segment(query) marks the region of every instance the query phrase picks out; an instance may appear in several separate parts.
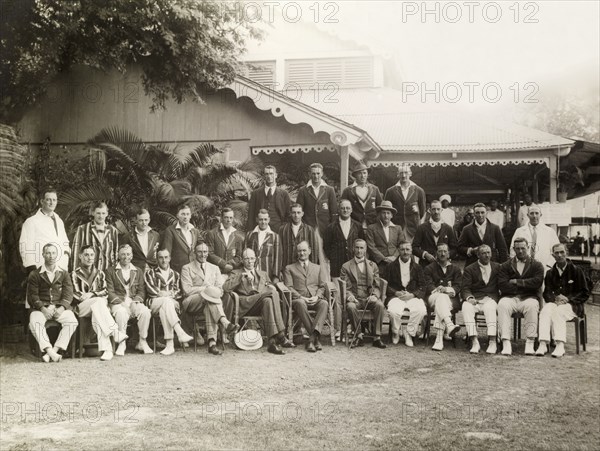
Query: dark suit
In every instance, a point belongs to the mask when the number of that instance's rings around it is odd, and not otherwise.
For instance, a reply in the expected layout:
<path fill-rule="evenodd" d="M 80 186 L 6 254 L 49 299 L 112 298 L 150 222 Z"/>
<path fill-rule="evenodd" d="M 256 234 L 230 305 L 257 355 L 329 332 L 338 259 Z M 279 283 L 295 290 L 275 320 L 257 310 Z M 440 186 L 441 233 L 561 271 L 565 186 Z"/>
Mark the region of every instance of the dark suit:
<path fill-rule="evenodd" d="M 269 211 L 270 220 L 269 224 L 272 230 L 277 233 L 282 223 L 288 222 L 291 202 L 288 192 L 280 188 L 276 187 L 271 199 L 270 203 L 265 193 L 265 187 L 261 187 L 252 192 L 249 202 L 248 212 L 247 229 L 249 231 L 253 230 L 258 225 L 256 221 L 259 209 L 265 209 Z"/>
<path fill-rule="evenodd" d="M 415 298 L 423 299 L 425 295 L 425 291 L 426 283 L 423 269 L 411 259 L 410 262 L 410 280 L 408 285 L 404 286 L 401 279 L 401 274 L 399 261 L 399 258 L 387 267 L 386 277 L 388 282 L 387 289 L 386 305 L 392 298 L 396 297 L 395 293 L 398 291 L 406 291 L 412 293 Z"/>
<path fill-rule="evenodd" d="M 235 291 L 239 296 L 239 308 L 238 317 L 240 318 L 246 315 L 261 315 L 266 334 L 270 338 L 285 330 L 285 326 L 282 315 L 279 296 L 275 288 L 272 284 L 266 272 L 258 270 L 254 270 L 255 278 L 252 283 L 245 275 L 246 273 L 244 269 L 239 269 L 233 271 L 223 286 L 225 292 Z"/>
<path fill-rule="evenodd" d="M 464 302 L 468 297 L 472 296 L 479 301 L 485 297 L 489 297 L 497 302 L 499 300 L 498 277 L 501 264 L 494 262 L 490 262 L 491 272 L 487 285 L 484 281 L 478 261 L 464 268 L 461 291 L 461 296 Z"/>
<path fill-rule="evenodd" d="M 192 245 L 189 246 L 181 230 L 172 225 L 170 226 L 164 231 L 160 248 L 169 250 L 171 257 L 170 266 L 180 274 L 183 266 L 193 261 L 194 261 L 194 249 L 196 245 L 201 239 L 201 232 L 195 228 L 191 229 L 192 239 Z"/>
<path fill-rule="evenodd" d="M 355 184 L 344 189 L 341 199 L 348 199 L 351 203 L 352 207 L 352 211 L 351 215 L 352 219 L 363 225 L 363 221 L 368 225 L 375 223 L 377 220 L 377 214 L 376 207 L 380 205 L 382 201 L 382 195 L 378 187 L 370 183 L 367 183 L 368 190 L 364 206 L 356 192 L 357 185 Z"/>
<path fill-rule="evenodd" d="M 227 243 L 219 226 L 207 232 L 205 239 L 209 250 L 208 262 L 217 265 L 223 274 L 224 269 L 227 264 L 231 265 L 235 269 L 242 267 L 242 256 L 244 245 L 244 237 L 242 233 L 237 230 L 231 233 Z"/>
<path fill-rule="evenodd" d="M 429 222 L 427 222 L 418 226 L 412 245 L 413 247 L 413 254 L 420 258 L 420 265 L 424 268 L 431 263 L 423 257 L 424 252 L 427 252 L 435 257 L 437 252 L 437 246 L 441 244 L 447 244 L 449 249 L 451 259 L 456 258 L 457 244 L 457 240 L 453 230 L 448 224 L 441 223 L 441 227 L 437 235 L 434 232 Z M 435 239 L 436 235 L 438 237 L 437 244 Z"/>
<path fill-rule="evenodd" d="M 335 191 L 331 186 L 325 185 L 320 185 L 318 195 L 316 198 L 312 186 L 304 186 L 300 188 L 297 198 L 297 203 L 302 205 L 304 213 L 303 220 L 306 224 L 310 225 L 318 229 L 320 236 L 324 235 L 326 227 L 333 221 L 337 214 L 337 201 Z"/>
<path fill-rule="evenodd" d="M 328 310 L 328 302 L 324 299 L 325 283 L 326 278 L 320 266 L 308 261 L 306 270 L 299 262 L 287 265 L 283 273 L 284 283 L 290 290 L 292 294 L 292 307 L 294 311 L 300 318 L 305 328 L 310 335 L 314 330 L 320 334 L 327 316 Z M 309 298 L 317 295 L 318 299 L 314 304 L 309 305 L 302 297 Z M 307 310 L 314 310 L 316 313 L 314 323 Z"/>
<path fill-rule="evenodd" d="M 575 265 L 569 260 L 561 276 L 558 271 L 556 264 L 546 273 L 545 278 L 544 298 L 548 303 L 555 302 L 555 297 L 560 294 L 564 295 L 568 298 L 574 313 L 579 316 L 583 315 L 584 309 L 583 304 L 588 300 L 591 288 L 588 284 L 586 277 L 582 269 Z"/>
<path fill-rule="evenodd" d="M 133 231 L 124 235 L 122 243 L 129 244 L 132 248 L 133 257 L 131 263 L 138 268 L 144 271 L 148 268 L 155 268 L 158 266 L 157 257 L 157 251 L 159 246 L 160 234 L 154 230 L 148 230 L 148 254 L 145 255 L 140 244 L 136 230 L 134 229 Z"/>
<path fill-rule="evenodd" d="M 323 245 L 324 253 L 330 261 L 330 273 L 331 277 L 339 277 L 342 265 L 353 258 L 353 248 L 355 240 L 363 237 L 363 230 L 361 224 L 352 219 L 347 239 L 345 238 L 338 219 L 327 226 L 323 239 Z"/>
<path fill-rule="evenodd" d="M 366 231 L 366 242 L 370 259 L 374 261 L 378 264 L 380 272 L 384 273 L 388 263 L 383 262 L 386 257 L 392 257 L 396 260 L 400 254 L 399 249 L 400 243 L 406 239 L 401 227 L 391 223 L 389 229 L 389 240 L 386 240 L 382 222 L 378 220 L 373 224 L 369 225 Z"/>
<path fill-rule="evenodd" d="M 458 241 L 458 250 L 460 254 L 466 256 L 466 261 L 465 266 L 468 266 L 478 260 L 476 253 L 472 252 L 470 256 L 467 253 L 469 248 L 475 248 L 483 244 L 488 245 L 492 251 L 492 261 L 502 263 L 508 259 L 508 249 L 502 233 L 499 227 L 486 219 L 487 223 L 483 240 L 481 239 L 474 222 L 468 225 L 463 228 Z"/>
<path fill-rule="evenodd" d="M 389 200 L 396 209 L 398 213 L 391 219 L 394 223 L 402 227 L 408 239 L 412 239 L 415 235 L 416 231 L 421 219 L 426 214 L 426 199 L 424 190 L 416 184 L 411 184 L 409 188 L 406 200 L 402 193 L 401 187 L 397 184 L 387 189 L 383 200 Z M 415 204 L 418 208 L 418 212 L 412 211 Z"/>

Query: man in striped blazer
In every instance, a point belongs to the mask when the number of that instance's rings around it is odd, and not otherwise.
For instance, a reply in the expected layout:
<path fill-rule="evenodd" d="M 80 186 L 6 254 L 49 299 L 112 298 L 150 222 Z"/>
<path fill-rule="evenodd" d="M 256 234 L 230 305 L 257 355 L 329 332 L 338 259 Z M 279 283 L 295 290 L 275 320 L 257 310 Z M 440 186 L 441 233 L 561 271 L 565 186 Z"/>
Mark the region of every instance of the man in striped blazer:
<path fill-rule="evenodd" d="M 110 267 L 115 265 L 118 260 L 118 248 L 119 244 L 118 231 L 114 226 L 106 223 L 108 212 L 108 208 L 106 202 L 98 202 L 92 206 L 91 212 L 93 216 L 93 220 L 86 224 L 81 225 L 77 228 L 73 242 L 72 251 L 72 267 L 75 268 L 78 264 L 78 260 L 82 247 L 88 245 L 93 246 L 95 253 L 95 258 L 94 267 L 99 270 L 106 271 Z"/>
<path fill-rule="evenodd" d="M 157 267 L 157 252 L 160 240 L 160 234 L 156 231 L 149 227 L 150 219 L 149 210 L 142 208 L 137 211 L 136 218 L 136 224 L 133 231 L 124 235 L 123 243 L 128 244 L 132 247 L 133 255 L 132 264 L 143 271 L 147 269 Z"/>
<path fill-rule="evenodd" d="M 148 304 L 153 315 L 159 315 L 163 329 L 166 346 L 160 353 L 163 355 L 170 355 L 175 352 L 174 345 L 174 333 L 176 333 L 180 343 L 187 343 L 194 339 L 183 330 L 178 314 L 182 297 L 179 274 L 170 268 L 170 255 L 168 250 L 164 249 L 158 251 L 157 255 L 158 263 L 158 267 L 148 269 L 144 275 L 146 291 L 148 298 Z"/>
<path fill-rule="evenodd" d="M 86 318 L 91 317 L 91 322 L 98 339 L 98 349 L 102 354 L 100 359 L 104 361 L 112 360 L 113 352 L 110 337 L 118 344 L 127 339 L 127 335 L 120 331 L 108 307 L 106 277 L 104 272 L 94 267 L 95 253 L 93 246 L 85 245 L 81 250 L 79 257 L 80 264 L 71 274 L 73 286 L 73 305 L 79 318 Z"/>
<path fill-rule="evenodd" d="M 344 189 L 341 198 L 350 200 L 352 207 L 352 219 L 361 224 L 365 230 L 368 225 L 376 223 L 377 219 L 377 214 L 376 207 L 380 205 L 382 201 L 382 195 L 378 187 L 368 182 L 368 173 L 369 169 L 365 164 L 361 162 L 353 169 L 352 174 L 355 180 L 354 184 Z"/>
<path fill-rule="evenodd" d="M 226 280 L 228 274 L 234 269 L 242 267 L 242 254 L 244 242 L 244 235 L 233 227 L 234 213 L 231 208 L 224 208 L 221 213 L 221 222 L 217 227 L 207 232 L 206 237 L 206 243 L 209 249 L 208 262 L 218 266 L 223 276 L 222 281 Z"/>
<path fill-rule="evenodd" d="M 258 214 L 257 219 L 258 224 L 253 231 L 248 232 L 245 242 L 245 247 L 253 250 L 257 258 L 256 263 L 257 269 L 266 272 L 273 283 L 278 283 L 281 271 L 282 252 L 280 240 L 279 236 L 269 228 L 270 215 L 267 210 L 261 209 Z"/>
<path fill-rule="evenodd" d="M 282 248 L 282 270 L 288 266 L 296 262 L 298 257 L 297 245 L 305 240 L 309 245 L 311 250 L 313 249 L 316 251 L 310 253 L 310 261 L 315 264 L 319 263 L 317 236 L 314 228 L 304 223 L 302 220 L 304 214 L 302 206 L 296 203 L 291 205 L 290 212 L 291 221 L 283 224 L 279 230 L 279 234 Z"/>
<path fill-rule="evenodd" d="M 191 224 L 191 207 L 186 204 L 182 204 L 178 207 L 177 216 L 177 223 L 168 227 L 164 231 L 161 243 L 159 247 L 169 251 L 171 258 L 170 264 L 173 269 L 181 274 L 182 267 L 194 260 L 194 250 L 197 243 L 202 239 L 200 231 Z"/>

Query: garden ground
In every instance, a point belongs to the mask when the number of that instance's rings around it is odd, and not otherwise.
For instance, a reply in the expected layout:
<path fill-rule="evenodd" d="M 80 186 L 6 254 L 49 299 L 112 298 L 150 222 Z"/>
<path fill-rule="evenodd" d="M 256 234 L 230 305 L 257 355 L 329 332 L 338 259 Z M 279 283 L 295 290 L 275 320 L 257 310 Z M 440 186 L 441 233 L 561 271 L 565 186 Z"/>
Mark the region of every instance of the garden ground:
<path fill-rule="evenodd" d="M 244 352 L 228 349 L 222 357 L 210 356 L 204 348 L 196 353 L 179 351 L 172 356 L 130 354 L 104 363 L 95 358 L 67 359 L 59 364 L 43 364 L 23 355 L 25 347 L 2 349 L 0 384 L 1 402 L 0 449 L 19 449 L 336 449 L 596 449 L 600 439 L 600 306 L 588 305 L 588 351 L 576 356 L 572 324 L 568 329 L 567 354 L 562 359 L 523 356 L 523 340 L 514 349 L 513 357 L 470 355 L 461 339 L 455 350 L 449 342 L 442 353 L 433 352 L 420 341 L 413 350 L 400 345 L 381 350 L 368 346 L 354 350 L 326 345 L 322 353 L 310 354 L 299 347 L 282 356 L 269 355 L 265 350 Z"/>

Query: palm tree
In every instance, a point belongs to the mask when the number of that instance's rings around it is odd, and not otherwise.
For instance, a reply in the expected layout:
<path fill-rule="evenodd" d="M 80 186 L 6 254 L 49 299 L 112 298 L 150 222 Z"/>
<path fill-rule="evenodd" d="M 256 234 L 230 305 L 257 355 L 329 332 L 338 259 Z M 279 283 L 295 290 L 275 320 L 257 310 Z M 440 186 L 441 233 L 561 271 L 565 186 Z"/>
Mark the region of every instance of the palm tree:
<path fill-rule="evenodd" d="M 4 218 L 8 216 L 11 217 L 15 215 L 22 200 L 20 193 L 21 188 L 24 160 L 24 149 L 18 142 L 13 128 L 0 123 L 0 215 Z"/>
<path fill-rule="evenodd" d="M 112 218 L 127 223 L 136 207 L 143 206 L 149 209 L 155 226 L 161 229 L 176 221 L 175 214 L 177 205 L 184 201 L 191 204 L 194 216 L 193 220 L 198 227 L 205 230 L 213 225 L 213 219 L 218 209 L 230 205 L 237 210 L 237 219 L 241 221 L 248 194 L 256 184 L 261 163 L 255 158 L 236 166 L 212 161 L 213 157 L 223 152 L 206 142 L 194 148 L 179 145 L 171 146 L 163 144 L 145 143 L 131 132 L 117 128 L 106 128 L 88 141 L 90 179 L 88 183 L 69 190 L 62 195 L 63 210 L 67 212 L 64 219 L 74 227 L 89 220 L 89 208 L 95 201 L 106 200 Z"/>

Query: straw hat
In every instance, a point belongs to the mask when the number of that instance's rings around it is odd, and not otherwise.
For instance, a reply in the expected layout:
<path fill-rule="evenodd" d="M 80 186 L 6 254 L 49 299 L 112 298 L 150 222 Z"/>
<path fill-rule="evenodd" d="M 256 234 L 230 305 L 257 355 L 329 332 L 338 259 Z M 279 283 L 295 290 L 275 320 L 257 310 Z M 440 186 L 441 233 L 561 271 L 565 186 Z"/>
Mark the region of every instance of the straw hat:
<path fill-rule="evenodd" d="M 234 335 L 234 343 L 237 348 L 241 350 L 256 350 L 261 348 L 263 344 L 262 334 L 259 331 L 251 329 L 243 329 Z"/>

